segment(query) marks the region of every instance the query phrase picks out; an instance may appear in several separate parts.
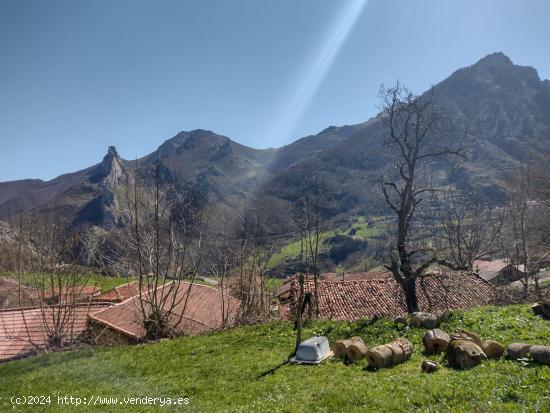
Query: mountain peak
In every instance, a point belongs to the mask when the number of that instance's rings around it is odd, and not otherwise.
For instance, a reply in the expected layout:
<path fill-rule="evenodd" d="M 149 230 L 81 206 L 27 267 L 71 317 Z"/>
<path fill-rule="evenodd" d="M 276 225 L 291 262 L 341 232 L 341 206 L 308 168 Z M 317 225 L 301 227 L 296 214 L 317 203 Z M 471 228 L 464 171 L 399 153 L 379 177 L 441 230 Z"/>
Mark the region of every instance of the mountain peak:
<path fill-rule="evenodd" d="M 104 182 L 112 185 L 116 185 L 122 173 L 122 162 L 115 146 L 109 146 L 106 154 L 100 164 L 93 168 L 89 175 L 89 182 L 95 183 Z"/>
<path fill-rule="evenodd" d="M 107 155 L 105 156 L 109 156 L 117 158 L 119 157 L 117 150 L 115 146 L 109 146 L 108 148 Z"/>
<path fill-rule="evenodd" d="M 499 67 L 512 66 L 514 65 L 511 59 L 502 52 L 496 52 L 486 56 L 478 61 L 474 66 L 480 67 Z"/>

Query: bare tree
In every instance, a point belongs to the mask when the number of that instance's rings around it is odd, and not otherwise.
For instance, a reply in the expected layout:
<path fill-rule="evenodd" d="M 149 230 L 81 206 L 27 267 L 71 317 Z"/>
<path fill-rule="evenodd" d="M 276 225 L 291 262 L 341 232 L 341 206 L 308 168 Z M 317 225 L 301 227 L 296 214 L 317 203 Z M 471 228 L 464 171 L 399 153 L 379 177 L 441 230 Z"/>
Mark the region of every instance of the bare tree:
<path fill-rule="evenodd" d="M 73 257 L 78 241 L 78 235 L 68 231 L 66 222 L 57 218 L 49 220 L 27 218 L 20 221 L 17 233 L 17 269 L 10 274 L 18 283 L 18 304 L 21 318 L 25 331 L 23 336 L 17 338 L 32 345 L 35 351 L 51 351 L 75 345 L 80 343 L 82 317 L 89 313 L 92 297 L 97 288 L 91 282 L 91 272 L 77 265 L 78 257 Z"/>
<path fill-rule="evenodd" d="M 232 270 L 237 279 L 238 286 L 236 296 L 241 299 L 241 322 L 255 322 L 264 320 L 269 316 L 271 303 L 266 280 L 268 275 L 269 263 L 273 254 L 273 247 L 266 235 L 263 223 L 263 216 L 260 210 L 255 208 L 249 208 L 244 205 L 238 220 L 235 241 L 231 249 L 234 257 L 234 266 Z"/>
<path fill-rule="evenodd" d="M 461 270 L 472 271 L 475 261 L 491 255 L 499 249 L 498 240 L 504 220 L 504 214 L 501 209 L 493 208 L 478 194 L 472 192 L 465 194 L 451 187 L 446 187 L 433 196 L 434 211 L 437 217 L 439 225 L 434 226 L 434 234 L 433 238 L 434 246 L 439 255 L 438 262 L 453 270 Z"/>
<path fill-rule="evenodd" d="M 310 178 L 304 181 L 300 188 L 300 193 L 296 201 L 294 209 L 294 218 L 295 224 L 299 230 L 301 242 L 301 249 L 300 262 L 302 267 L 299 271 L 313 274 L 314 289 L 312 302 L 313 301 L 315 316 L 319 317 L 318 293 L 319 277 L 320 279 L 319 256 L 323 235 L 326 229 L 327 201 L 327 193 L 325 184 L 317 170 L 315 170 Z"/>
<path fill-rule="evenodd" d="M 118 194 L 119 206 L 117 213 L 119 221 L 116 233 L 117 243 L 110 252 L 109 262 L 119 273 L 137 275 L 139 286 L 139 295 L 135 302 L 140 313 L 147 339 L 156 339 L 173 336 L 183 319 L 188 300 L 205 252 L 205 239 L 203 230 L 208 216 L 205 199 L 188 185 L 181 184 L 174 180 L 160 160 L 157 160 L 149 171 L 141 172 L 136 160 L 133 175 L 124 183 L 122 191 Z"/>
<path fill-rule="evenodd" d="M 413 228 L 419 207 L 424 197 L 434 190 L 434 185 L 426 178 L 432 170 L 458 158 L 464 158 L 466 154 L 466 134 L 457 134 L 453 124 L 436 105 L 432 91 L 420 96 L 416 96 L 398 82 L 395 86 L 388 88 L 382 87 L 380 91 L 382 111 L 381 116 L 387 126 L 387 135 L 384 142 L 388 160 L 386 168 L 380 174 L 380 187 L 386 204 L 396 216 L 396 227 L 393 231 L 393 239 L 391 263 L 388 267 L 396 280 L 404 289 L 408 312 L 418 311 L 418 303 L 416 289 L 416 281 L 437 258 L 431 254 L 427 254 L 427 247 L 418 243 L 421 230 Z"/>
<path fill-rule="evenodd" d="M 538 273 L 542 264 L 546 262 L 550 256 L 550 248 L 544 240 L 544 233 L 538 230 L 544 226 L 544 221 L 540 219 L 545 217 L 543 204 L 539 204 L 535 198 L 535 188 L 533 184 L 533 175 L 530 167 L 523 165 L 509 177 L 507 188 L 506 219 L 502 239 L 502 247 L 506 257 L 510 263 L 514 267 L 522 274 L 520 281 L 523 287 L 523 295 L 527 297 L 530 282 L 533 281 L 536 292 L 539 292 Z"/>

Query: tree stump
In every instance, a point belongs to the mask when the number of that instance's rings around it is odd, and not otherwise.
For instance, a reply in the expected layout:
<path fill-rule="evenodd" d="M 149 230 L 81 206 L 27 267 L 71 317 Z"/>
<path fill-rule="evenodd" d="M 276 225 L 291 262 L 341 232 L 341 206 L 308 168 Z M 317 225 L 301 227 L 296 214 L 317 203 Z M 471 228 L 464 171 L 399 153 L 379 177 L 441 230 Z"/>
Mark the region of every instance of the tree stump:
<path fill-rule="evenodd" d="M 476 343 L 471 340 L 455 340 L 450 341 L 446 354 L 450 365 L 454 368 L 465 370 L 472 368 L 481 363 L 482 360 L 486 358 L 486 356 L 482 349 Z"/>
<path fill-rule="evenodd" d="M 412 353 L 412 345 L 408 340 L 401 338 L 390 343 L 374 347 L 367 351 L 366 356 L 370 367 L 377 369 L 392 366 L 400 363 L 408 359 Z"/>
<path fill-rule="evenodd" d="M 442 352 L 445 352 L 451 339 L 447 333 L 442 330 L 438 329 L 434 329 L 426 332 L 423 338 L 423 342 L 426 353 L 430 354 Z"/>
<path fill-rule="evenodd" d="M 507 348 L 507 355 L 509 359 L 516 360 L 522 358 L 526 358 L 528 355 L 531 345 L 524 343 L 511 343 Z"/>
<path fill-rule="evenodd" d="M 333 352 L 336 357 L 342 357 L 346 355 L 347 348 L 352 344 L 356 342 L 364 343 L 362 339 L 362 338 L 356 336 L 349 339 L 337 340 L 333 347 Z"/>
<path fill-rule="evenodd" d="M 364 357 L 368 350 L 365 344 L 362 339 L 357 337 L 358 339 L 350 343 L 346 349 L 346 354 L 348 359 L 352 361 L 356 361 L 361 359 Z"/>
<path fill-rule="evenodd" d="M 539 364 L 550 365 L 550 346 L 536 345 L 530 347 L 529 352 L 531 355 L 534 362 Z"/>
<path fill-rule="evenodd" d="M 493 340 L 484 340 L 482 343 L 481 347 L 483 351 L 489 359 L 496 359 L 500 358 L 503 354 L 505 350 L 505 348 L 499 343 Z"/>
<path fill-rule="evenodd" d="M 421 364 L 421 370 L 426 373 L 431 373 L 436 371 L 439 369 L 439 365 L 437 362 L 429 360 L 424 360 Z"/>
<path fill-rule="evenodd" d="M 439 326 L 439 318 L 435 315 L 430 313 L 422 312 L 416 312 L 411 315 L 410 326 L 416 328 L 421 328 L 434 329 Z"/>

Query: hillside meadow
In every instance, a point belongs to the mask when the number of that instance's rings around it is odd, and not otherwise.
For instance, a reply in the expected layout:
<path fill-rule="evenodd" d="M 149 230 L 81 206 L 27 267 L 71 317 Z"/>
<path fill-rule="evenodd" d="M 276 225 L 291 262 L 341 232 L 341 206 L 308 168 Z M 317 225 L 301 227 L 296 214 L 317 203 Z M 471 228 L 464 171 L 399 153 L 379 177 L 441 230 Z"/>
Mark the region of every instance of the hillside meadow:
<path fill-rule="evenodd" d="M 420 361 L 429 358 L 422 354 L 422 329 L 411 329 L 383 319 L 348 322 L 317 321 L 307 327 L 305 337 L 315 334 L 327 335 L 332 343 L 336 339 L 358 335 L 369 345 L 381 344 L 403 335 L 414 343 L 414 353 L 410 360 L 396 367 L 375 371 L 369 370 L 363 361 L 348 366 L 335 358 L 317 366 L 288 365 L 285 361 L 292 350 L 294 334 L 291 322 L 280 322 L 244 327 L 200 337 L 183 337 L 173 340 L 132 346 L 109 348 L 91 348 L 41 355 L 0 365 L 0 411 L 37 411 L 37 406 L 13 406 L 10 401 L 11 396 L 36 395 L 51 395 L 52 404 L 39 406 L 40 411 L 94 412 L 105 411 L 278 412 L 353 412 L 357 411 L 392 412 L 420 411 L 425 412 L 550 412 L 550 367 L 506 360 L 488 361 L 470 371 L 454 371 L 444 364 L 438 372 L 428 375 L 420 371 Z M 515 341 L 550 344 L 550 322 L 534 316 L 527 305 L 488 307 L 450 313 L 441 326 L 446 331 L 462 328 L 478 333 L 482 338 L 493 338 L 505 344 Z M 124 404 L 124 397 L 188 397 L 188 404 L 177 406 L 130 406 Z M 116 404 L 70 406 L 57 404 L 57 396 L 71 396 L 91 399 L 98 396 Z M 432 358 L 441 361 L 441 355 Z"/>

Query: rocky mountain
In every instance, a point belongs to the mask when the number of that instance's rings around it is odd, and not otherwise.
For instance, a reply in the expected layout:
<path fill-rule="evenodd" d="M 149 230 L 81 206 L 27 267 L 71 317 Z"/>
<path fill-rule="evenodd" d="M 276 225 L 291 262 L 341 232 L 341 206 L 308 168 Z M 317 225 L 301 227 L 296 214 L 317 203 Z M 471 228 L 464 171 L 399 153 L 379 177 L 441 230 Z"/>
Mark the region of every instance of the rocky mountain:
<path fill-rule="evenodd" d="M 550 159 L 550 81 L 540 79 L 534 68 L 515 65 L 503 53 L 495 53 L 485 57 L 473 65 L 459 70 L 433 88 L 434 98 L 450 117 L 465 128 L 473 139 L 470 158 L 445 179 L 464 189 L 475 186 L 481 189 L 489 199 L 502 200 L 505 175 L 523 163 L 538 163 Z M 328 191 L 332 196 L 332 211 L 334 215 L 357 211 L 361 213 L 368 212 L 373 203 L 373 181 L 383 159 L 380 155 L 386 130 L 385 122 L 378 116 L 363 124 L 347 127 L 341 133 L 338 127 L 332 133 L 345 135 L 345 138 L 320 153 L 315 157 L 288 168 L 265 184 L 259 191 L 267 204 L 278 204 L 284 210 L 295 194 L 292 183 L 300 182 L 314 170 L 318 170 L 327 183 Z"/>
<path fill-rule="evenodd" d="M 257 200 L 267 213 L 273 227 L 277 227 L 287 214 L 290 203 L 300 190 L 300 185 L 312 170 L 318 170 L 324 179 L 331 196 L 331 207 L 334 215 L 367 212 L 373 201 L 373 176 L 383 160 L 380 156 L 386 126 L 379 116 L 361 124 L 328 128 L 316 135 L 305 137 L 281 148 L 260 150 L 247 147 L 211 131 L 201 130 L 180 133 L 160 145 L 158 150 L 137 161 L 140 171 L 144 171 L 160 159 L 172 178 L 188 182 L 230 213 L 237 213 L 245 201 L 250 202 Z M 524 162 L 532 162 L 550 159 L 550 81 L 540 79 L 534 68 L 515 65 L 503 53 L 494 53 L 468 67 L 460 69 L 433 88 L 435 98 L 455 120 L 465 126 L 474 140 L 471 158 L 446 178 L 463 187 L 480 186 L 488 197 L 495 199 L 502 195 L 503 178 L 506 172 Z M 115 189 L 136 161 L 124 161 L 111 146 L 102 162 L 84 170 L 60 176 L 50 181 L 26 180 L 0 183 L 0 220 L 8 220 L 30 211 L 41 214 L 64 214 L 76 226 L 107 226 L 111 220 L 110 209 L 116 202 Z"/>

